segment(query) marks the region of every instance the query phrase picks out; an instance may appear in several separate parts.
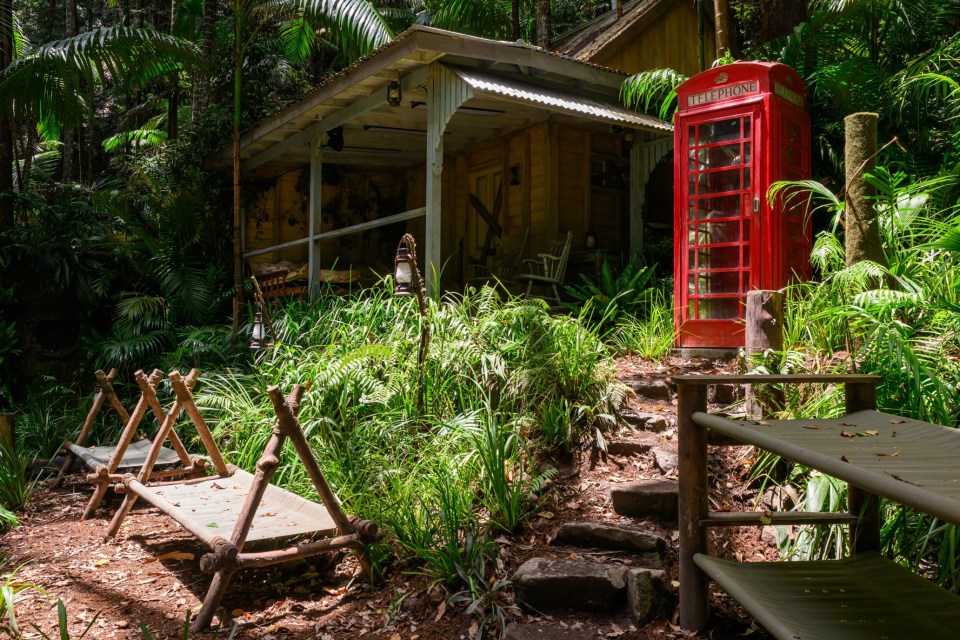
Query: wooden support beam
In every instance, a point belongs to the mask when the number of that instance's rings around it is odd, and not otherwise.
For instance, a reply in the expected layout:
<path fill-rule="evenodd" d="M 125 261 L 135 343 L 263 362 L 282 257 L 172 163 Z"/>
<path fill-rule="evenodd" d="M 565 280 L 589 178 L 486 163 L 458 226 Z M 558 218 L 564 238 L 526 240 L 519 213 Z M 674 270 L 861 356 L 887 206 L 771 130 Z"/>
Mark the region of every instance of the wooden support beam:
<path fill-rule="evenodd" d="M 430 80 L 428 87 L 426 169 L 426 235 L 424 257 L 425 284 L 428 294 L 433 295 L 439 292 L 439 275 L 442 265 L 441 249 L 442 245 L 441 222 L 442 198 L 442 174 L 444 157 L 443 136 L 447 125 L 457 109 L 473 96 L 473 90 L 454 73 L 439 63 L 434 63 L 430 65 Z"/>
<path fill-rule="evenodd" d="M 320 288 L 321 241 L 316 237 L 322 230 L 322 162 L 323 158 L 322 145 L 316 138 L 311 144 L 309 175 L 309 201 L 308 224 L 309 234 L 312 239 L 308 246 L 308 284 L 310 299 L 315 298 Z"/>
<path fill-rule="evenodd" d="M 642 213 L 645 196 L 645 189 L 643 173 L 642 158 L 643 147 L 640 140 L 641 135 L 640 131 L 634 131 L 634 140 L 629 152 L 629 253 L 631 257 L 638 254 L 642 253 L 644 242 L 643 217 Z"/>

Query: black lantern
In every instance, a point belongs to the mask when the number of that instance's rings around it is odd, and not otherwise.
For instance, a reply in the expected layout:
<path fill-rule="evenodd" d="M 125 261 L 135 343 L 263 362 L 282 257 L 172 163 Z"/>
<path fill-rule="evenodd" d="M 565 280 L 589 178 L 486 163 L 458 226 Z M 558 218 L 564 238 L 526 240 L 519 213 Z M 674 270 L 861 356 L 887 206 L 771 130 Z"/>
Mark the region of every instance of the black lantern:
<path fill-rule="evenodd" d="M 263 348 L 264 330 L 264 323 L 262 313 L 259 312 L 255 313 L 250 349 L 257 350 Z"/>
<path fill-rule="evenodd" d="M 339 153 L 344 147 L 344 132 L 342 126 L 338 126 L 327 132 L 327 139 L 326 146 Z"/>
<path fill-rule="evenodd" d="M 402 93 L 399 78 L 399 72 L 394 71 L 397 73 L 397 79 L 390 79 L 387 86 L 387 101 L 390 106 L 399 106 L 402 101 Z"/>
<path fill-rule="evenodd" d="M 394 291 L 394 296 L 413 296 L 415 292 L 413 288 L 416 268 L 414 255 L 409 246 L 405 235 L 399 244 L 395 258 Z"/>

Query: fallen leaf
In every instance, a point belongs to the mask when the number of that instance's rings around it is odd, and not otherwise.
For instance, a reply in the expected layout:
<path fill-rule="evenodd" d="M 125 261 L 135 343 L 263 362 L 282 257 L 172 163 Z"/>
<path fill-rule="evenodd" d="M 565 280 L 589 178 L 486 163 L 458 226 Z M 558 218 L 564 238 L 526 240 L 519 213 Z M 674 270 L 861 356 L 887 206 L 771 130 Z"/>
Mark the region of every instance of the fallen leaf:
<path fill-rule="evenodd" d="M 768 525 L 772 523 L 772 512 L 768 510 L 765 510 L 760 513 L 760 522 L 765 525 Z"/>
<path fill-rule="evenodd" d="M 225 487 L 221 485 L 216 482 L 212 482 L 214 483 L 211 483 L 211 487 L 218 489 L 225 489 Z"/>
<path fill-rule="evenodd" d="M 768 422 L 761 420 L 756 420 L 758 421 L 754 421 L 754 424 L 762 426 L 769 426 L 769 422 Z"/>
<path fill-rule="evenodd" d="M 840 459 L 842 461 L 852 464 L 850 460 L 844 455 L 842 455 Z"/>
<path fill-rule="evenodd" d="M 891 425 L 892 424 L 902 424 L 907 422 L 907 420 L 903 419 L 894 419 L 890 420 Z"/>
<path fill-rule="evenodd" d="M 215 522 L 205 525 L 208 527 L 211 528 L 218 528 L 218 524 Z"/>
<path fill-rule="evenodd" d="M 874 454 L 879 457 L 895 457 L 900 455 L 900 450 L 896 448 L 895 452 L 891 453 L 877 452 Z"/>
<path fill-rule="evenodd" d="M 867 431 L 862 432 L 868 436 L 876 436 L 880 433 L 879 432 L 878 430 L 865 430 Z"/>
<path fill-rule="evenodd" d="M 551 519 L 555 517 L 555 513 L 548 511 L 542 511 L 537 513 L 537 515 L 543 518 L 547 519 Z"/>
<path fill-rule="evenodd" d="M 816 425 L 808 424 L 810 425 L 801 425 L 806 429 L 821 430 L 824 428 L 823 427 Z"/>
<path fill-rule="evenodd" d="M 476 637 L 479 630 L 477 623 L 474 620 L 468 630 L 468 637 L 472 638 Z"/>
<path fill-rule="evenodd" d="M 440 604 L 434 619 L 435 622 L 438 622 L 443 616 L 446 610 L 446 602 L 444 599 Z"/>
<path fill-rule="evenodd" d="M 849 431 L 843 430 L 840 434 L 842 437 L 853 438 L 857 435 Z"/>
<path fill-rule="evenodd" d="M 567 508 L 571 509 L 572 510 L 576 510 L 580 509 L 580 503 L 576 501 L 571 501 L 566 503 Z"/>
<path fill-rule="evenodd" d="M 99 559 L 93 562 L 93 566 L 98 567 L 106 565 L 110 563 L 110 559 Z"/>
<path fill-rule="evenodd" d="M 245 615 L 245 611 L 242 609 L 238 608 L 231 611 L 231 615 L 235 617 L 240 617 Z"/>
<path fill-rule="evenodd" d="M 854 427 L 859 426 L 855 423 L 841 422 L 841 426 L 849 426 Z"/>

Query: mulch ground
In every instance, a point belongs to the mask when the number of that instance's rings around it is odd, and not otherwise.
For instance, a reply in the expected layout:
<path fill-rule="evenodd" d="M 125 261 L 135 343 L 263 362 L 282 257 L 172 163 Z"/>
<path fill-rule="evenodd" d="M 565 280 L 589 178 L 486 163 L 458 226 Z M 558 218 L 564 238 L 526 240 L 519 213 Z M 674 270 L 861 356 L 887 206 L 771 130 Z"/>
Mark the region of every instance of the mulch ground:
<path fill-rule="evenodd" d="M 51 637 L 57 637 L 57 599 L 66 604 L 71 638 L 77 638 L 90 625 L 86 638 L 142 639 L 141 624 L 157 639 L 182 638 L 186 613 L 199 607 L 210 579 L 199 571 L 198 558 L 208 550 L 157 510 L 139 503 L 114 541 L 103 538 L 116 499 L 104 503 L 96 519 L 77 521 L 89 496 L 88 485 L 67 483 L 59 490 L 48 483 L 39 485 L 31 512 L 22 516 L 21 526 L 0 536 L 0 553 L 9 558 L 6 570 L 19 566 L 14 580 L 40 585 L 47 595 L 24 590 L 15 611 L 25 637 L 41 638 L 34 625 Z M 235 622 L 238 638 L 348 640 L 377 637 L 392 640 L 445 640 L 474 638 L 478 627 L 472 616 L 465 614 L 465 605 L 446 604 L 448 594 L 409 567 L 389 566 L 385 583 L 374 590 L 365 580 L 352 556 L 342 555 L 333 562 L 326 556 L 236 575 L 220 608 L 224 630 L 191 636 L 201 638 L 225 638 Z M 550 545 L 562 522 L 587 520 L 647 527 L 676 543 L 676 529 L 658 522 L 638 522 L 613 512 L 608 490 L 618 483 L 664 476 L 648 456 L 605 456 L 589 448 L 568 460 L 552 461 L 559 468 L 536 513 L 514 537 L 500 537 L 499 574 L 506 576 L 530 557 L 586 557 L 629 565 L 637 561 L 628 554 Z M 751 508 L 756 494 L 748 483 L 749 449 L 720 449 L 710 463 L 715 508 Z M 571 612 L 546 616 L 557 628 L 594 629 L 598 638 L 689 638 L 676 625 L 676 616 L 636 629 L 625 616 L 595 615 Z M 775 550 L 757 529 L 724 529 L 713 542 L 715 553 L 734 559 L 775 558 Z M 719 373 L 731 371 L 731 364 L 671 359 L 659 365 L 628 357 L 617 364 L 623 378 L 661 377 L 684 372 Z M 742 636 L 767 637 L 737 605 L 716 592 L 711 629 L 698 637 L 731 638 Z M 623 429 L 611 439 L 645 441 L 662 448 L 676 447 L 674 429 L 661 434 Z M 630 409 L 675 418 L 675 402 L 630 398 Z M 675 556 L 667 555 L 665 568 L 676 581 Z M 518 621 L 545 619 L 525 612 Z"/>

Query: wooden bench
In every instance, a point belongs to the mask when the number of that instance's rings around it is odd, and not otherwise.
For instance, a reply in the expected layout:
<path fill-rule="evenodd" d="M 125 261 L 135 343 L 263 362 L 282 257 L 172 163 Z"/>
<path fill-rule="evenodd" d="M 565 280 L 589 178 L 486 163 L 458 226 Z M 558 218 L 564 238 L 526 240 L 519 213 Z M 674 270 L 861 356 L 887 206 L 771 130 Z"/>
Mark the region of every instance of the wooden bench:
<path fill-rule="evenodd" d="M 783 640 L 960 638 L 960 598 L 881 556 L 879 495 L 956 525 L 960 523 L 960 430 L 877 412 L 875 387 L 880 377 L 861 375 L 782 375 L 778 376 L 675 376 L 678 389 L 680 623 L 684 629 L 699 631 L 708 624 L 708 579 L 716 581 L 774 636 Z M 847 482 L 849 513 L 709 512 L 707 467 L 708 436 L 720 436 L 728 443 L 753 445 Z M 707 532 L 710 527 L 816 523 L 849 525 L 851 557 L 834 561 L 738 563 L 709 556 Z M 844 384 L 846 416 L 830 420 L 732 420 L 706 413 L 708 385 L 733 383 Z"/>

